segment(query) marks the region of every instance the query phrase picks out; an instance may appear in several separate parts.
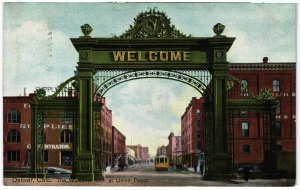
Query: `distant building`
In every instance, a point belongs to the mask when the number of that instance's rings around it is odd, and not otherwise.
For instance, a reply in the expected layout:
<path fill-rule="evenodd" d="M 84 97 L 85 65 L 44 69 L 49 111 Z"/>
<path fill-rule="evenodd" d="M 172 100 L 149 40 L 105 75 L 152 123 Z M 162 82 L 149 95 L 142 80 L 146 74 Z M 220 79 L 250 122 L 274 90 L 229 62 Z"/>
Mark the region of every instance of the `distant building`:
<path fill-rule="evenodd" d="M 118 164 L 118 159 L 119 161 L 121 157 L 124 161 L 126 152 L 125 150 L 126 138 L 115 126 L 112 126 L 112 145 L 113 143 L 112 149 L 113 165 L 111 166 L 114 166 Z"/>
<path fill-rule="evenodd" d="M 167 156 L 168 156 L 170 160 L 170 164 L 173 165 L 181 164 L 182 160 L 182 156 L 181 158 L 182 153 L 182 149 L 181 136 L 174 136 L 174 134 L 172 131 L 168 137 L 169 143 L 167 147 Z"/>
<path fill-rule="evenodd" d="M 101 130 L 102 138 L 100 138 L 102 147 L 101 150 L 101 158 L 102 166 L 105 167 L 107 165 L 113 165 L 112 154 L 112 145 L 113 147 L 112 138 L 112 110 L 106 107 L 105 96 L 101 101 L 102 105 L 101 112 L 101 116 L 100 120 L 101 122 Z"/>
<path fill-rule="evenodd" d="M 147 147 L 142 147 L 142 157 L 141 155 L 142 159 L 143 160 L 147 162 L 149 161 L 150 157 L 149 152 L 149 148 Z"/>
<path fill-rule="evenodd" d="M 162 155 L 166 155 L 166 146 L 163 145 L 163 146 L 157 148 L 157 154 L 155 155 L 159 156 Z"/>
<path fill-rule="evenodd" d="M 135 152 L 134 150 L 130 148 L 126 148 L 125 160 L 125 164 L 128 165 L 133 165 L 135 162 L 135 158 L 136 160 L 135 156 Z"/>
<path fill-rule="evenodd" d="M 130 149 L 134 150 L 135 154 L 135 158 L 137 163 L 143 163 L 148 162 L 150 158 L 149 153 L 148 147 L 143 147 L 139 144 L 137 145 L 126 145 L 126 148 L 130 148 Z"/>
<path fill-rule="evenodd" d="M 184 113 L 181 117 L 181 132 L 182 154 L 182 161 L 184 165 L 185 163 L 188 167 L 192 167 L 195 164 L 199 165 L 198 164 L 200 156 L 200 153 L 204 152 L 204 117 L 202 113 L 203 113 L 203 104 L 204 100 L 202 98 L 198 99 L 194 97 L 193 97 L 186 109 Z"/>

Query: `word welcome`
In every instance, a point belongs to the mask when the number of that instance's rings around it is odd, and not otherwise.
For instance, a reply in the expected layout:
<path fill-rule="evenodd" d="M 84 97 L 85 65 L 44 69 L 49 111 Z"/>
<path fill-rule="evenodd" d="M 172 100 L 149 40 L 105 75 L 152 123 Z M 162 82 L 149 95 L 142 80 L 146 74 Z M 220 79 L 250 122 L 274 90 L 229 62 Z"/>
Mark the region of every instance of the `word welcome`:
<path fill-rule="evenodd" d="M 112 54 L 113 54 L 113 58 L 115 62 L 125 62 L 123 61 L 133 62 L 137 61 L 138 62 L 146 62 L 148 61 L 153 62 L 157 61 L 166 62 L 168 61 L 173 62 L 178 62 L 182 61 L 186 62 L 190 61 L 190 52 L 186 51 L 148 51 L 144 52 L 140 51 L 113 51 Z"/>

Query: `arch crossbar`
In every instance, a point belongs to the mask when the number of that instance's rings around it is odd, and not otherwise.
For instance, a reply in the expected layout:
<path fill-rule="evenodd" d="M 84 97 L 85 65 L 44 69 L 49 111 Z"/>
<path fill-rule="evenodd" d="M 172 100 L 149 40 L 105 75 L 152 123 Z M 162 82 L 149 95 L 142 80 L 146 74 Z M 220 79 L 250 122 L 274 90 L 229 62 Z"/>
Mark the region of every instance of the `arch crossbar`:
<path fill-rule="evenodd" d="M 94 98 L 102 98 L 108 90 L 124 82 L 132 80 L 150 78 L 157 78 L 168 79 L 178 81 L 189 85 L 194 88 L 202 94 L 205 90 L 210 82 L 212 78 L 212 76 L 209 71 L 205 70 L 192 71 L 180 70 L 165 71 L 163 70 L 146 70 L 132 71 L 134 70 L 126 71 L 107 71 L 99 70 L 94 76 L 94 81 L 95 89 Z"/>

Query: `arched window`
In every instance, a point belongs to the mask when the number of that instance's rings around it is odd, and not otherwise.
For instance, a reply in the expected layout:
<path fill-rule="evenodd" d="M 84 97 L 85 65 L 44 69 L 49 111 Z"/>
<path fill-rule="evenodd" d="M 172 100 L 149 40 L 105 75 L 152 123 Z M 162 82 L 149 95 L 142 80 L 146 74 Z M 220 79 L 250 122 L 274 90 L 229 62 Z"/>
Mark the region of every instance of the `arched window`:
<path fill-rule="evenodd" d="M 72 143 L 73 141 L 73 134 L 71 130 L 63 130 L 60 135 L 60 142 L 63 143 Z"/>
<path fill-rule="evenodd" d="M 8 123 L 21 123 L 21 115 L 20 111 L 19 111 L 15 109 L 11 109 L 8 114 Z"/>
<path fill-rule="evenodd" d="M 248 81 L 247 80 L 243 80 L 241 81 L 241 85 L 240 92 L 242 93 L 246 93 L 248 88 Z"/>
<path fill-rule="evenodd" d="M 12 142 L 16 143 L 20 142 L 21 137 L 20 132 L 14 129 L 14 130 L 9 131 L 7 135 L 7 142 Z"/>
<path fill-rule="evenodd" d="M 273 88 L 273 92 L 279 92 L 280 90 L 280 84 L 279 80 L 273 80 L 273 86 L 272 84 Z"/>

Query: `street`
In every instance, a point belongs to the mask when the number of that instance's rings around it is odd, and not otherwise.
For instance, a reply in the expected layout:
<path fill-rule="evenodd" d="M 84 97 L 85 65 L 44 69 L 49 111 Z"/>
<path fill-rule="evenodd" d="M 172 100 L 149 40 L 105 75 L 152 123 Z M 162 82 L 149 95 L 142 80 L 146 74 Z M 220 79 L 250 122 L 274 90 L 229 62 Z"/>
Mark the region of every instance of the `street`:
<path fill-rule="evenodd" d="M 137 164 L 124 169 L 124 171 L 117 171 L 116 169 L 112 169 L 113 171 L 105 173 L 105 180 L 92 182 L 80 182 L 76 180 L 70 179 L 57 179 L 53 178 L 49 179 L 40 179 L 18 178 L 4 178 L 4 185 L 17 186 L 21 185 L 26 186 L 30 185 L 39 186 L 55 185 L 60 186 L 290 186 L 294 185 L 295 180 L 280 179 L 278 180 L 264 180 L 260 179 L 250 180 L 246 182 L 242 180 L 228 181 L 206 181 L 202 180 L 200 174 L 189 171 L 178 171 L 171 169 L 167 171 L 155 171 L 154 166 L 151 162 L 150 164 Z"/>

